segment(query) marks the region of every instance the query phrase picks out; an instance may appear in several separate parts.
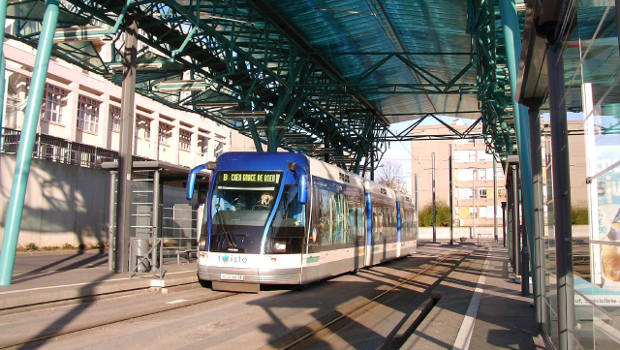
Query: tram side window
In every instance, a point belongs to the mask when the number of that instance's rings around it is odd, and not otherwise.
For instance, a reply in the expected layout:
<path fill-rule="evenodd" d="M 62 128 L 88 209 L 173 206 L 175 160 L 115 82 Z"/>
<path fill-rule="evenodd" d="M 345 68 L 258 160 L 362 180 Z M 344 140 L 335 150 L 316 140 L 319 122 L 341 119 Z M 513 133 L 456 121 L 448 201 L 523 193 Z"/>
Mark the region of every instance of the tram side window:
<path fill-rule="evenodd" d="M 269 238 L 266 244 L 266 250 L 271 253 L 286 253 L 290 254 L 302 252 L 303 240 L 305 233 L 305 205 L 299 203 L 298 198 L 296 185 L 286 185 L 284 190 L 270 230 Z"/>
<path fill-rule="evenodd" d="M 332 244 L 337 245 L 342 245 L 347 243 L 348 239 L 348 230 L 347 226 L 346 214 L 348 211 L 347 207 L 348 207 L 346 199 L 344 194 L 338 193 L 332 193 L 330 207 L 332 220 L 334 225 L 333 228 Z"/>
<path fill-rule="evenodd" d="M 388 207 L 389 216 L 390 218 L 390 222 L 389 237 L 388 242 L 396 242 L 397 238 L 397 218 L 396 207 L 394 206 L 392 207 Z"/>
<path fill-rule="evenodd" d="M 377 205 L 373 211 L 373 244 L 378 244 L 383 242 L 383 231 L 384 227 L 383 220 L 384 222 L 383 209 Z"/>
<path fill-rule="evenodd" d="M 364 222 L 365 224 L 365 214 L 364 209 L 360 207 L 356 209 L 357 225 L 358 229 L 357 231 L 358 239 L 362 238 L 361 239 L 361 244 L 363 245 L 365 244 L 366 228 Z"/>
<path fill-rule="evenodd" d="M 331 245 L 332 241 L 333 219 L 330 205 L 331 203 L 331 198 L 330 192 L 320 189 L 315 192 L 319 195 L 315 204 L 316 204 L 319 209 L 319 212 L 317 217 L 318 225 L 318 243 L 321 245 Z"/>
<path fill-rule="evenodd" d="M 356 238 L 354 228 L 356 225 L 355 219 L 352 217 L 350 205 L 355 205 L 350 203 L 344 193 L 339 193 L 316 187 L 313 190 L 313 214 L 314 218 L 312 224 L 310 236 L 310 251 L 319 251 L 319 246 L 325 249 L 335 249 L 354 244 Z"/>
<path fill-rule="evenodd" d="M 358 237 L 364 237 L 363 216 L 363 211 L 362 204 L 363 194 L 361 191 L 356 193 L 352 190 L 347 192 L 346 196 L 348 216 L 348 220 L 346 229 L 347 233 L 347 239 L 346 243 L 349 245 L 355 245 L 357 240 L 359 244 L 363 244 L 363 239 L 358 239 Z"/>

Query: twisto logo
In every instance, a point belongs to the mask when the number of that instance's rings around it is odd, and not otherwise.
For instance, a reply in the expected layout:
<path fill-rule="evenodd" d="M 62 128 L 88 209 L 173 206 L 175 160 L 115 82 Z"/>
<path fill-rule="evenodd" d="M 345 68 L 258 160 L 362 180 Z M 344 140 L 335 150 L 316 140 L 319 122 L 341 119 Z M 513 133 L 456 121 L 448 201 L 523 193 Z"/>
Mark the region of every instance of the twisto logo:
<path fill-rule="evenodd" d="M 219 262 L 224 264 L 233 263 L 239 263 L 246 264 L 247 262 L 247 257 L 242 256 L 228 255 L 222 255 L 218 257 Z"/>

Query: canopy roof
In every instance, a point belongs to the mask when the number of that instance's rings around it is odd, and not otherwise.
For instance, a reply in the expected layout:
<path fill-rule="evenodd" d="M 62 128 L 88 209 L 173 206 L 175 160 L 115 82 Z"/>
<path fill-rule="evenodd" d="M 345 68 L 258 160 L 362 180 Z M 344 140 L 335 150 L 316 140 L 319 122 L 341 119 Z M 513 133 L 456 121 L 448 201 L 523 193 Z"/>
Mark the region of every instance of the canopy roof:
<path fill-rule="evenodd" d="M 221 0 L 217 1 L 177 0 L 127 2 L 123 0 L 63 0 L 53 54 L 92 71 L 99 73 L 120 84 L 122 63 L 119 53 L 105 59 L 97 52 L 102 40 L 112 40 L 115 47 L 121 51 L 127 19 L 135 12 L 140 32 L 138 40 L 149 47 L 139 58 L 136 91 L 176 108 L 198 113 L 234 128 L 274 150 L 280 147 L 313 155 L 327 156 L 331 161 L 356 172 L 373 167 L 385 150 L 385 141 L 399 139 L 387 130 L 390 123 L 435 115 L 448 115 L 481 120 L 487 143 L 503 155 L 511 151 L 514 140 L 510 90 L 503 49 L 503 39 L 496 0 L 455 1 L 451 0 L 277 0 Z M 8 17 L 18 19 L 14 38 L 36 45 L 44 1 L 9 0 Z"/>

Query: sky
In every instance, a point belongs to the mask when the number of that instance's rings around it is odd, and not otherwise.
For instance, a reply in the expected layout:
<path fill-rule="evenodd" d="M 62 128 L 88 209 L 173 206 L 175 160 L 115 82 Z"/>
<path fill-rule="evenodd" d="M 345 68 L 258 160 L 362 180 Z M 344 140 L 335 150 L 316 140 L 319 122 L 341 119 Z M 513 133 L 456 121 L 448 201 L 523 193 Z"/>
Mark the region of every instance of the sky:
<path fill-rule="evenodd" d="M 412 142 L 422 142 L 420 141 L 409 141 L 405 142 L 391 142 L 379 166 L 392 163 L 395 167 L 400 167 L 401 173 L 401 178 L 406 184 L 407 188 L 411 192 L 412 186 Z M 415 122 L 415 120 L 408 121 L 391 124 L 390 129 L 395 135 L 404 130 Z M 448 123 L 458 120 L 470 124 L 475 120 L 441 116 L 442 120 Z M 419 125 L 436 125 L 440 124 L 436 120 L 428 118 Z M 375 173 L 375 179 L 380 171 L 379 169 Z M 446 129 L 446 133 L 448 133 L 449 129 Z"/>

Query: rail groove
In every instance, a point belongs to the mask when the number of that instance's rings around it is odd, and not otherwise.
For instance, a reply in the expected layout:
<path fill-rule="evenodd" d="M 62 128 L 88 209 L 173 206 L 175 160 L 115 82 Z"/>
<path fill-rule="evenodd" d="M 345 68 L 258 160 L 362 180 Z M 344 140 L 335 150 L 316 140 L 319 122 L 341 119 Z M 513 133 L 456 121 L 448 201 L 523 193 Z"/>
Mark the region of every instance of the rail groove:
<path fill-rule="evenodd" d="M 269 350 L 278 349 L 280 350 L 291 349 L 313 338 L 320 339 L 334 333 L 330 328 L 335 326 L 339 322 L 349 320 L 347 323 L 351 322 L 371 309 L 376 306 L 378 301 L 399 288 L 404 285 L 414 281 L 427 272 L 437 267 L 442 263 L 456 255 L 452 252 L 440 255 L 432 264 L 409 276 L 400 280 L 390 288 L 382 292 L 371 299 L 351 303 L 343 308 L 292 332 L 285 336 L 261 348 L 261 350 Z M 440 295 L 431 295 L 431 290 L 473 252 L 469 251 L 461 257 L 430 286 L 427 289 L 422 295 L 427 294 L 429 297 L 416 311 L 417 316 L 410 320 L 407 326 L 392 337 L 379 347 L 381 349 L 388 349 L 397 348 L 406 338 L 407 334 L 411 334 L 436 303 Z"/>

